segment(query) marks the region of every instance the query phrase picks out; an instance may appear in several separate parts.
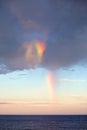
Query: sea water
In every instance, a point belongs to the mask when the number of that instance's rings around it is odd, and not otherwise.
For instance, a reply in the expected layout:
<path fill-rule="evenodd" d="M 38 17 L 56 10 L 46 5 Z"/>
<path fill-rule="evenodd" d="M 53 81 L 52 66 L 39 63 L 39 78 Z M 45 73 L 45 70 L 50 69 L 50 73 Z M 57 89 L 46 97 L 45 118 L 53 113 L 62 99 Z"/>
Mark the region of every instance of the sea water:
<path fill-rule="evenodd" d="M 87 130 L 87 116 L 85 115 L 0 115 L 0 130 Z"/>

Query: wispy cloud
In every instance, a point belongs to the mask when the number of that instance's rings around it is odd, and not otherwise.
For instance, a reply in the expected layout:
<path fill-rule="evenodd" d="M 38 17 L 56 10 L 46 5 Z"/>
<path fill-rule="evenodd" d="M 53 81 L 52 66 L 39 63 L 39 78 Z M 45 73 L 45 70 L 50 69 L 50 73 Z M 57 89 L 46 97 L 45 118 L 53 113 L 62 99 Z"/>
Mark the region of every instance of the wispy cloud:
<path fill-rule="evenodd" d="M 0 105 L 4 105 L 13 104 L 13 102 L 0 102 Z"/>
<path fill-rule="evenodd" d="M 10 101 L 12 102 L 8 101 L 10 102 L 0 102 L 0 105 L 5 105 L 18 104 L 20 105 L 21 104 L 33 106 L 44 106 L 47 105 L 45 106 L 52 105 L 64 105 L 62 103 L 49 101 L 43 101 L 45 102 L 41 101 L 43 102 L 37 101 Z"/>
<path fill-rule="evenodd" d="M 83 82 L 87 82 L 87 80 L 85 80 L 73 79 L 61 78 L 57 80 L 59 81 L 57 82 L 76 82 L 74 83 Z"/>
<path fill-rule="evenodd" d="M 80 101 L 86 101 L 87 103 L 87 96 L 78 95 L 75 95 L 71 96 L 71 97 Z"/>

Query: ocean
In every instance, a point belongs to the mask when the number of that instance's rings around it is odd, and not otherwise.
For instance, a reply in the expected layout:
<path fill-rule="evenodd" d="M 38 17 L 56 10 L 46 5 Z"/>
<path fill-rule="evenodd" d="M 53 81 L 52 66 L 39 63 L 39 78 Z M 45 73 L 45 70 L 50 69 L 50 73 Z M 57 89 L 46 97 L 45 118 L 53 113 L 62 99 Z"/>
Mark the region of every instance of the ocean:
<path fill-rule="evenodd" d="M 0 130 L 87 130 L 87 115 L 0 115 Z"/>

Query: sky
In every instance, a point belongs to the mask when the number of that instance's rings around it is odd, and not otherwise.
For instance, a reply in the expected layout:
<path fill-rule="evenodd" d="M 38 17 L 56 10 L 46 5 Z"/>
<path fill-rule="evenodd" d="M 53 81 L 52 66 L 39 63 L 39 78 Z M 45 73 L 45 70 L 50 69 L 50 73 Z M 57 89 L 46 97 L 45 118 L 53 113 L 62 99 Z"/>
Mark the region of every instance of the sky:
<path fill-rule="evenodd" d="M 4 0 L 0 0 L 0 114 L 87 114 L 87 1 L 85 0 L 7 0 L 9 1 Z"/>

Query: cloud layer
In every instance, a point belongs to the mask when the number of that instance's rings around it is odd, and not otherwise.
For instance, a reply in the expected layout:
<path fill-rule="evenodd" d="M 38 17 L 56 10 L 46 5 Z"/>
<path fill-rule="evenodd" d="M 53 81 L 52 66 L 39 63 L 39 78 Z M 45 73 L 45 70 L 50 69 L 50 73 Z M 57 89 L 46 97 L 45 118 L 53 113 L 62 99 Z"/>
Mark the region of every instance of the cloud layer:
<path fill-rule="evenodd" d="M 46 43 L 46 49 L 43 57 L 43 61 L 41 62 L 40 66 L 50 69 L 56 69 L 64 67 L 69 67 L 69 66 L 83 62 L 86 64 L 87 60 L 87 1 L 85 0 L 53 0 L 35 0 L 37 1 L 31 0 L 14 0 L 8 0 L 8 2 L 5 0 L 2 1 L 0 1 L 0 73 L 6 73 L 11 71 L 27 69 L 34 68 L 35 64 L 31 66 L 31 62 L 37 64 L 35 57 L 37 56 L 33 55 L 33 57 L 30 62 L 26 62 L 24 55 L 26 53 L 24 47 L 25 43 L 28 43 L 29 48 L 30 47 L 34 40 L 39 40 Z"/>

